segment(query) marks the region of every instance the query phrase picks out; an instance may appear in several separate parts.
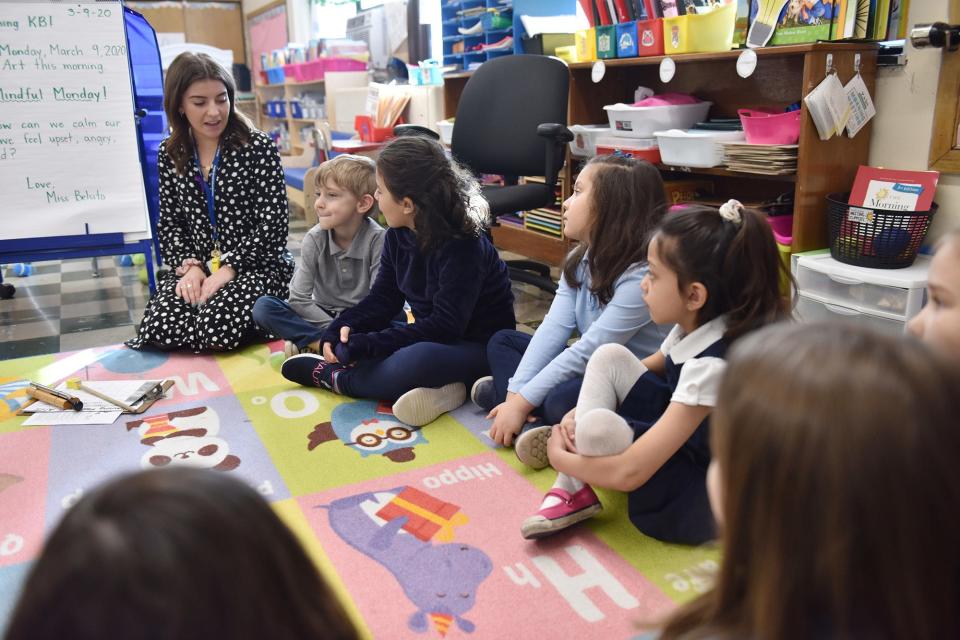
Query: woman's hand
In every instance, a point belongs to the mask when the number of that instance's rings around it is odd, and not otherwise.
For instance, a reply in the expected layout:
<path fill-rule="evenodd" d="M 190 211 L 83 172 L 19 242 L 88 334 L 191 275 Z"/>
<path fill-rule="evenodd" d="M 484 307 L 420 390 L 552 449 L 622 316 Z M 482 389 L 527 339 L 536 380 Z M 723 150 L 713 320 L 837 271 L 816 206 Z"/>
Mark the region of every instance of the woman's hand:
<path fill-rule="evenodd" d="M 175 286 L 175 293 L 190 305 L 197 305 L 202 295 L 201 290 L 207 278 L 203 270 L 198 266 L 191 266 L 185 272 Z"/>
<path fill-rule="evenodd" d="M 232 267 L 228 266 L 223 266 L 203 281 L 202 287 L 199 300 L 200 304 L 204 304 L 218 292 L 222 287 L 235 278 L 236 273 Z"/>
<path fill-rule="evenodd" d="M 324 342 L 322 349 L 322 354 L 325 360 L 329 363 L 338 363 L 339 361 L 334 352 L 334 345 L 329 342 Z M 345 326 L 340 328 L 340 343 L 347 344 L 351 330 L 349 326 Z M 349 363 L 341 363 L 345 365 Z"/>
<path fill-rule="evenodd" d="M 537 419 L 529 414 L 536 408 L 519 393 L 508 393 L 506 401 L 493 408 L 487 416 L 487 419 L 494 419 L 493 424 L 490 429 L 490 437 L 497 444 L 504 446 L 510 446 L 515 436 L 519 433 L 526 422 L 532 422 Z"/>

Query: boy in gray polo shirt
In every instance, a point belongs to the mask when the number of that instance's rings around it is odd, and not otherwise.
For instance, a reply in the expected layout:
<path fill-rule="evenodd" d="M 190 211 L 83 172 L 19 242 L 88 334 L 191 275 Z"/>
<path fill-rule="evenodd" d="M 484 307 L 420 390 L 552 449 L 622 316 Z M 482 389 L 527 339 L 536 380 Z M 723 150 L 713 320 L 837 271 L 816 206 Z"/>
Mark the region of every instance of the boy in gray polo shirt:
<path fill-rule="evenodd" d="M 319 353 L 319 339 L 324 330 L 340 312 L 355 305 L 366 296 L 378 270 L 385 231 L 371 218 L 377 211 L 374 195 L 376 190 L 375 163 L 371 158 L 347 154 L 338 156 L 320 166 L 316 179 L 317 193 L 315 208 L 319 221 L 303 238 L 300 259 L 290 285 L 289 302 L 270 296 L 262 296 L 255 302 L 252 318 L 261 329 L 285 339 L 284 353 L 286 357 L 300 353 Z"/>

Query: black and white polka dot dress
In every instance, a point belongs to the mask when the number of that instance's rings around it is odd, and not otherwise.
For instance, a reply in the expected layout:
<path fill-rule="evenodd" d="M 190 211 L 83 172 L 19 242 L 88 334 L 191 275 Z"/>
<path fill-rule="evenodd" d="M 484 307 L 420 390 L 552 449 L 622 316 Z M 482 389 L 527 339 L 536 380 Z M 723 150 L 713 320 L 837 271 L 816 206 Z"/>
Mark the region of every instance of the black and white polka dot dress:
<path fill-rule="evenodd" d="M 274 142 L 262 132 L 252 131 L 248 144 L 223 154 L 216 175 L 215 204 L 222 263 L 236 270 L 236 277 L 215 293 L 207 303 L 195 309 L 175 293 L 178 278 L 172 270 L 160 275 L 155 295 L 149 300 L 137 337 L 126 343 L 133 348 L 153 347 L 166 350 L 221 351 L 235 348 L 256 335 L 252 314 L 253 305 L 260 296 L 271 295 L 286 299 L 294 267 L 293 259 L 287 249 L 288 217 L 285 183 L 278 152 Z M 197 168 L 195 160 L 187 165 L 186 175 L 178 174 L 163 142 L 159 150 L 159 211 L 158 232 L 163 262 L 173 268 L 180 266 L 184 259 L 193 258 L 205 263 L 210 259 L 213 248 L 212 230 L 204 194 L 196 178 Z"/>

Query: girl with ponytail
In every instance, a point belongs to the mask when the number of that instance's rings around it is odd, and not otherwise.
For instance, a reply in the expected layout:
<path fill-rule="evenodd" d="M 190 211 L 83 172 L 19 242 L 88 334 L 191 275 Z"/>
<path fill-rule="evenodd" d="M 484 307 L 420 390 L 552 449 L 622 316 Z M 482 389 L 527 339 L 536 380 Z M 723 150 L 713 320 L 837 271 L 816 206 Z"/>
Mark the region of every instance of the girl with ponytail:
<path fill-rule="evenodd" d="M 640 287 L 653 322 L 676 325 L 656 352 L 641 360 L 620 344 L 606 344 L 595 350 L 587 365 L 576 407 L 550 432 L 546 445 L 549 462 L 560 473 L 537 513 L 522 523 L 522 535 L 527 538 L 543 537 L 597 514 L 603 508 L 591 485 L 627 492 L 630 521 L 643 533 L 668 542 L 699 544 L 715 537 L 715 528 L 705 489 L 706 472 L 710 462 L 709 416 L 717 401 L 717 390 L 725 365 L 725 354 L 731 343 L 757 327 L 788 317 L 788 303 L 779 293 L 780 262 L 773 234 L 764 216 L 732 200 L 718 209 L 697 205 L 665 216 L 653 235 L 647 254 L 648 271 Z"/>

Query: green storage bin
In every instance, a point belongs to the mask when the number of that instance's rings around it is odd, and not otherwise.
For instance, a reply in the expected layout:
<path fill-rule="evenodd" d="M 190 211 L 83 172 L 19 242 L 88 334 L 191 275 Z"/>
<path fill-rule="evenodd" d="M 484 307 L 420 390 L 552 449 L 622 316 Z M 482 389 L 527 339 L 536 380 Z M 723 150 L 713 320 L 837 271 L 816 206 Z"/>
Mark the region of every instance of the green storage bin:
<path fill-rule="evenodd" d="M 596 51 L 598 59 L 609 59 L 617 57 L 617 48 L 616 25 L 596 26 L 597 36 L 597 44 Z"/>

